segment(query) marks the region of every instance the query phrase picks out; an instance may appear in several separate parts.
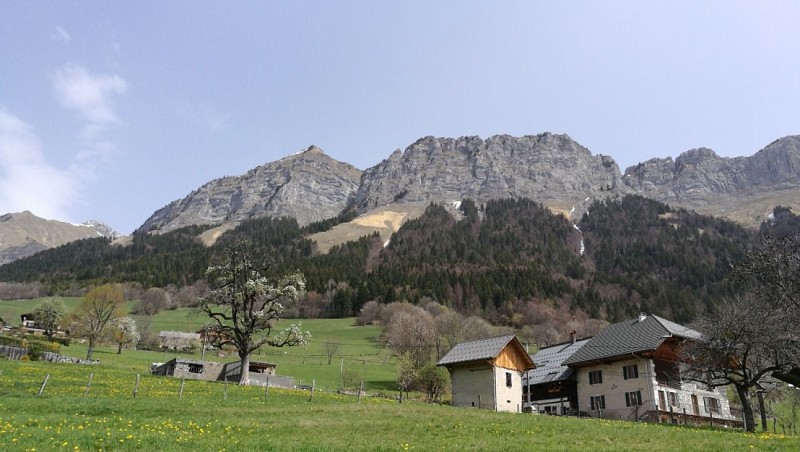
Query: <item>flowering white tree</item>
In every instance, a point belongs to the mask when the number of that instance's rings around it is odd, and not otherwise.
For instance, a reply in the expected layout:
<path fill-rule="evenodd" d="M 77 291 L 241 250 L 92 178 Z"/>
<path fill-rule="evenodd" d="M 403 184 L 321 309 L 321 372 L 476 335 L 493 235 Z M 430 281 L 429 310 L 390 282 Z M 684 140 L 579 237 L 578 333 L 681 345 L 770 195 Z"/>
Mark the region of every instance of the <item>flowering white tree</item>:
<path fill-rule="evenodd" d="M 112 320 L 110 326 L 110 336 L 113 341 L 118 344 L 118 349 L 117 354 L 121 354 L 123 346 L 133 343 L 134 344 L 140 340 L 140 334 L 138 331 L 135 320 L 129 317 L 122 317 Z"/>
<path fill-rule="evenodd" d="M 264 345 L 277 347 L 303 345 L 307 343 L 310 333 L 301 331 L 299 324 L 292 324 L 278 334 L 272 335 L 273 329 L 288 304 L 297 302 L 298 293 L 305 289 L 304 276 L 299 272 L 276 278 L 266 276 L 270 266 L 261 266 L 256 264 L 246 244 L 240 241 L 228 248 L 220 264 L 209 267 L 206 274 L 211 290 L 207 296 L 200 298 L 198 308 L 203 313 L 209 316 L 214 323 L 210 328 L 220 340 L 219 345 L 231 344 L 237 347 L 241 365 L 241 375 L 240 384 L 245 385 L 249 380 L 250 355 Z"/>

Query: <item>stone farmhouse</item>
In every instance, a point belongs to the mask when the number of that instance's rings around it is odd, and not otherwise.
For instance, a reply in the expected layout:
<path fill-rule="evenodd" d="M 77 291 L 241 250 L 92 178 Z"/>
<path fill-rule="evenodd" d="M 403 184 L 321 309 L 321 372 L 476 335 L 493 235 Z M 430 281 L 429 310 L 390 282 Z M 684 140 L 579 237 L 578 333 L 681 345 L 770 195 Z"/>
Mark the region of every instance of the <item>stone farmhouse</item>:
<path fill-rule="evenodd" d="M 452 385 L 452 405 L 457 406 L 477 407 L 499 411 L 522 412 L 522 374 L 535 367 L 533 362 L 517 338 L 511 335 L 501 337 L 465 342 L 457 345 L 441 358 L 437 365 L 446 367 L 450 373 Z"/>
<path fill-rule="evenodd" d="M 701 333 L 654 315 L 639 314 L 638 318 L 610 325 L 588 341 L 562 362 L 574 371 L 577 384 L 578 410 L 587 412 L 594 417 L 639 421 L 683 423 L 709 425 L 709 420 L 716 425 L 736 426 L 742 424 L 731 415 L 729 402 L 725 393 L 700 383 L 682 381 L 680 374 L 680 364 L 678 350 L 682 342 L 700 339 Z"/>

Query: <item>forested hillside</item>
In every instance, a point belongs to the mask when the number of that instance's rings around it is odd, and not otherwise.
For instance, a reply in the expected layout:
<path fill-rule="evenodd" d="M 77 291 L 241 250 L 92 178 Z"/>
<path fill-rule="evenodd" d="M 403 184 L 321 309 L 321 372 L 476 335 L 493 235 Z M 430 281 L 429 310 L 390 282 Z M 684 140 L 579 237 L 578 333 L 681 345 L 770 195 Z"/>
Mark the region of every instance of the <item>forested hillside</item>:
<path fill-rule="evenodd" d="M 616 321 L 643 311 L 663 315 L 679 322 L 689 322 L 697 313 L 733 291 L 726 274 L 756 240 L 757 233 L 731 222 L 670 207 L 638 196 L 593 203 L 576 226 L 530 199 L 498 200 L 480 204 L 465 199 L 455 217 L 440 205 L 431 205 L 420 218 L 406 222 L 385 247 L 378 235 L 368 236 L 319 254 L 307 236 L 351 218 L 344 216 L 300 228 L 294 219 L 261 219 L 248 221 L 222 236 L 215 245 L 207 249 L 196 237 L 205 227 L 190 227 L 159 235 L 137 234 L 129 246 L 112 245 L 107 239 L 91 239 L 73 243 L 0 267 L 0 280 L 7 282 L 39 282 L 50 292 L 108 282 L 122 282 L 146 287 L 179 288 L 200 281 L 216 253 L 234 240 L 244 237 L 277 273 L 299 269 L 306 275 L 308 293 L 296 314 L 308 317 L 354 315 L 366 301 L 437 301 L 467 315 L 478 314 L 498 324 L 563 326 L 568 320 L 595 318 Z M 787 209 L 777 209 L 771 228 L 797 228 L 798 219 Z"/>

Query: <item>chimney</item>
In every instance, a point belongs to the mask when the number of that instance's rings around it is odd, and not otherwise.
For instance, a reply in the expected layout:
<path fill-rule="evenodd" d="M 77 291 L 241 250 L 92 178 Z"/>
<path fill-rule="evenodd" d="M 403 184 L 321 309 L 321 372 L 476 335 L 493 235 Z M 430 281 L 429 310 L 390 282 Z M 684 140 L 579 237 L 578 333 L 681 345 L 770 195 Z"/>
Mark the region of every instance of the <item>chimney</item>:
<path fill-rule="evenodd" d="M 577 334 L 575 330 L 572 330 L 570 333 L 570 340 L 572 344 L 575 344 L 576 340 L 576 336 Z"/>
<path fill-rule="evenodd" d="M 647 314 L 643 312 L 640 312 L 638 317 L 638 321 L 640 322 L 644 321 L 647 317 Z"/>

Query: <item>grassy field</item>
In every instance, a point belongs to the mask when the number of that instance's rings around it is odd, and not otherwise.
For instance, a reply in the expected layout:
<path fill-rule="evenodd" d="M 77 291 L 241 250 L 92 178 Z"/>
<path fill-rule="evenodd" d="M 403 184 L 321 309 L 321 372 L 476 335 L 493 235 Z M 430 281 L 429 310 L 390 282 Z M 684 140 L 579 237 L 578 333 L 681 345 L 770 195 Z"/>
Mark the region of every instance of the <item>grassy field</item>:
<path fill-rule="evenodd" d="M 312 397 L 309 391 L 241 387 L 217 382 L 186 381 L 181 395 L 181 380 L 148 375 L 150 363 L 178 356 L 199 358 L 199 354 L 177 354 L 126 349 L 118 356 L 113 347 L 101 347 L 94 353 L 100 364 L 84 365 L 0 360 L 0 450 L 301 450 L 516 450 L 530 448 L 549 450 L 800 450 L 800 438 L 769 434 L 748 435 L 738 431 L 712 430 L 626 422 L 501 413 L 428 404 L 413 400 L 400 404 L 391 396 L 395 394 L 396 364 L 377 338 L 381 331 L 374 327 L 356 327 L 352 319 L 305 320 L 302 325 L 313 334 L 309 346 L 267 350 L 253 359 L 278 363 L 278 375 L 290 375 L 306 384 L 315 379 L 318 388 Z M 362 398 L 337 393 L 341 369 L 364 380 L 368 395 Z M 189 310 L 166 311 L 158 316 L 160 326 L 188 322 Z M 83 357 L 86 345 L 75 344 L 61 349 L 64 354 Z M 329 365 L 325 342 L 339 342 L 339 351 Z M 221 357 L 207 353 L 205 359 L 226 362 L 237 359 L 235 354 Z M 41 395 L 37 395 L 46 377 L 48 381 Z M 139 376 L 137 396 L 132 395 Z M 86 390 L 92 374 L 91 389 Z"/>
<path fill-rule="evenodd" d="M 308 384 L 315 382 L 317 386 L 328 389 L 339 389 L 344 376 L 363 381 L 368 391 L 389 393 L 395 391 L 396 360 L 378 339 L 381 332 L 380 328 L 371 326 L 357 327 L 353 318 L 343 319 L 300 320 L 303 329 L 309 331 L 312 336 L 308 346 L 301 347 L 265 348 L 253 355 L 253 360 L 276 363 L 278 375 L 293 376 L 299 383 Z M 152 362 L 164 362 L 176 357 L 191 358 L 201 358 L 200 350 L 190 353 L 183 353 L 124 350 L 121 358 L 115 355 L 116 349 L 99 347 L 95 352 L 94 358 L 104 362 L 110 360 L 112 365 L 143 373 L 148 373 Z M 156 334 L 160 331 L 177 331 L 194 332 L 200 330 L 206 323 L 208 319 L 198 316 L 192 308 L 162 311 L 152 318 L 151 328 Z M 33 311 L 41 302 L 41 300 L 0 301 L 0 315 L 11 318 L 12 325 L 19 325 L 19 314 Z M 228 351 L 208 351 L 204 358 L 209 361 L 228 362 L 238 360 L 238 354 Z M 85 357 L 86 347 L 74 341 L 71 346 L 62 348 L 62 354 L 77 357 Z M 329 365 L 326 342 L 340 344 Z M 69 311 L 79 302 L 80 298 L 62 298 L 65 305 Z M 278 325 L 279 329 L 297 320 L 282 320 Z"/>
<path fill-rule="evenodd" d="M 769 434 L 755 435 L 732 431 L 696 429 L 663 425 L 514 414 L 427 404 L 410 400 L 400 404 L 392 399 L 348 396 L 322 391 L 315 392 L 271 389 L 267 395 L 262 388 L 237 386 L 214 382 L 187 381 L 180 398 L 180 380 L 165 377 L 141 376 L 137 397 L 132 397 L 137 375 L 109 358 L 98 365 L 76 365 L 0 360 L 0 450 L 20 451 L 35 450 L 460 450 L 518 450 L 531 448 L 550 450 L 800 450 L 800 438 Z M 37 394 L 47 374 L 50 378 L 41 396 Z M 90 372 L 94 374 L 91 389 L 85 394 Z"/>

